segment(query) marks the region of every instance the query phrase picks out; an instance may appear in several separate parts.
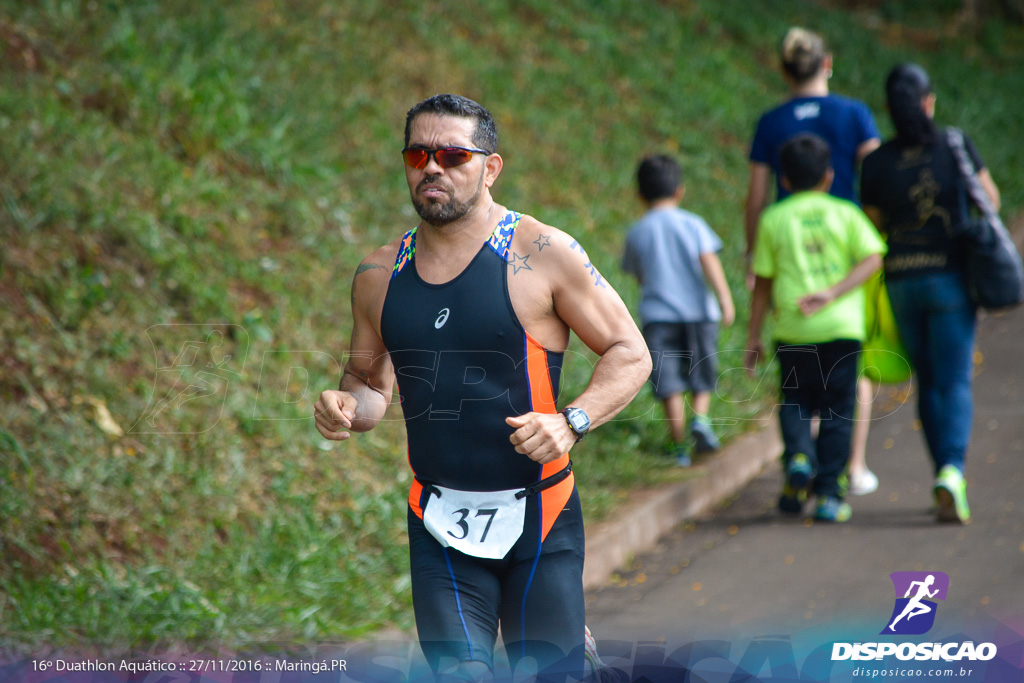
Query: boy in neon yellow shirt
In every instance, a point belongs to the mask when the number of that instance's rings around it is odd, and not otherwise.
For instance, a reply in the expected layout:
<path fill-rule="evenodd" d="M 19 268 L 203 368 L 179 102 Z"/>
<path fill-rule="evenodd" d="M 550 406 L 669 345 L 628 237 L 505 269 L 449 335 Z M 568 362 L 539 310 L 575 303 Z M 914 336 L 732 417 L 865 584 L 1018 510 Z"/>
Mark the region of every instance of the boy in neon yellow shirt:
<path fill-rule="evenodd" d="M 801 513 L 810 482 L 817 497 L 816 519 L 839 522 L 848 520 L 852 510 L 842 499 L 838 479 L 848 460 L 855 409 L 859 350 L 865 336 L 865 304 L 862 284 L 880 268 L 887 247 L 869 220 L 855 204 L 826 194 L 833 178 L 829 146 L 818 136 L 803 133 L 786 142 L 780 154 L 784 183 L 794 194 L 764 211 L 760 220 L 753 264 L 755 283 L 745 364 L 751 371 L 764 350 L 760 339 L 765 316 L 771 306 L 776 314 L 775 340 L 782 373 L 782 403 L 778 411 L 785 448 L 783 458 L 786 480 L 778 505 L 783 512 Z M 812 437 L 810 419 L 815 412 L 821 417 L 817 439 Z"/>

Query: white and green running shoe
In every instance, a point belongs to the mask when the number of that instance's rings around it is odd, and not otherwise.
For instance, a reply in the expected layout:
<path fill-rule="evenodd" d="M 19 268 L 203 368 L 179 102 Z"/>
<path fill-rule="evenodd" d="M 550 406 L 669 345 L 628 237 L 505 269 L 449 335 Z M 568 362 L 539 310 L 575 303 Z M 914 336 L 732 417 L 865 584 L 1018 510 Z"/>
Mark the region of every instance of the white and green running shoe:
<path fill-rule="evenodd" d="M 836 497 L 828 496 L 819 496 L 814 519 L 821 521 L 837 523 L 842 523 L 848 521 L 852 515 L 852 510 L 849 504 Z"/>
<path fill-rule="evenodd" d="M 629 677 L 623 672 L 618 669 L 606 666 L 599 657 L 595 641 L 588 627 L 585 627 L 584 672 L 583 683 L 628 683 Z"/>
<path fill-rule="evenodd" d="M 585 640 L 584 657 L 585 661 L 584 670 L 584 681 L 597 683 L 601 681 L 601 674 L 602 664 L 597 652 L 596 643 L 589 628 L 585 626 Z"/>
<path fill-rule="evenodd" d="M 970 522 L 970 510 L 967 502 L 966 487 L 966 481 L 958 468 L 952 465 L 945 465 L 939 472 L 934 485 L 934 495 L 938 507 L 937 516 L 938 521 L 965 524 Z"/>

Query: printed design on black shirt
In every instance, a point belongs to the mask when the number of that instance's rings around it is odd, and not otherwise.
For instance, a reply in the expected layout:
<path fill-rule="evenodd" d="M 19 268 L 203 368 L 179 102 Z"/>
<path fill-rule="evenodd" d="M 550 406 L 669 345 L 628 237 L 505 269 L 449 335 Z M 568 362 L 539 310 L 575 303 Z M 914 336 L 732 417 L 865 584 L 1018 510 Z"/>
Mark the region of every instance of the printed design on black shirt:
<path fill-rule="evenodd" d="M 911 186 L 908 192 L 908 197 L 915 206 L 918 214 L 918 229 L 922 228 L 933 216 L 942 221 L 943 229 L 948 232 L 951 222 L 948 211 L 942 207 L 936 205 L 936 200 L 941 189 L 930 168 L 922 168 L 918 177 L 918 182 Z"/>

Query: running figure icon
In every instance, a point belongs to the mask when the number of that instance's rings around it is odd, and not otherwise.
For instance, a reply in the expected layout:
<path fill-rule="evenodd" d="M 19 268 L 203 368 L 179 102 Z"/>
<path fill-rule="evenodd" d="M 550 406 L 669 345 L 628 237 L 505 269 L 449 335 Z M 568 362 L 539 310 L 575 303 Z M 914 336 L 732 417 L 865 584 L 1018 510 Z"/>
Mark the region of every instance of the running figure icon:
<path fill-rule="evenodd" d="M 938 587 L 933 591 L 928 590 L 935 582 L 935 575 L 929 574 L 924 581 L 912 581 L 903 598 L 910 598 L 910 599 L 900 614 L 893 621 L 888 627 L 890 631 L 895 631 L 895 624 L 905 617 L 908 621 L 915 616 L 926 614 L 932 611 L 932 607 L 922 602 L 924 598 L 933 598 L 939 591 Z M 915 589 L 917 586 L 917 593 L 911 598 L 910 595 Z"/>

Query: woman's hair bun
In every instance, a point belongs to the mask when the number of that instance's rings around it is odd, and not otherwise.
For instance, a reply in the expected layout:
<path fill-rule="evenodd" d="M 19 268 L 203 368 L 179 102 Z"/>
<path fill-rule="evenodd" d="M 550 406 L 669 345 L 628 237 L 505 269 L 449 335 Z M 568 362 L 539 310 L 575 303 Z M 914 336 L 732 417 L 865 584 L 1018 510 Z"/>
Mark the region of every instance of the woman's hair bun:
<path fill-rule="evenodd" d="M 806 81 L 817 74 L 827 53 L 827 49 L 823 39 L 820 35 L 801 27 L 791 27 L 782 41 L 781 54 L 782 64 L 786 72 L 798 82 Z"/>

